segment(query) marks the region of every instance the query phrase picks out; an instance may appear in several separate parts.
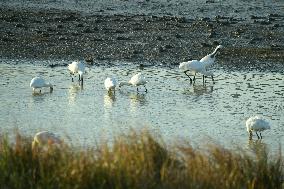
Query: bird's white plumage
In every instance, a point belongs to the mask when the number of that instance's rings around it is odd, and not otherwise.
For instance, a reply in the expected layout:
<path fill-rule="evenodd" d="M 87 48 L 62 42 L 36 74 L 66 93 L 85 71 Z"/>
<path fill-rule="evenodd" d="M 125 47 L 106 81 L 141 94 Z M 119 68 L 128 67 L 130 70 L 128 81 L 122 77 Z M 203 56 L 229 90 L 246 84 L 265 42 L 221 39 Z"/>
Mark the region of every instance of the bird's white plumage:
<path fill-rule="evenodd" d="M 49 83 L 45 81 L 42 77 L 38 76 L 36 77 L 35 77 L 31 80 L 30 85 L 31 88 L 32 86 L 33 90 L 38 89 L 45 87 L 50 87 L 51 91 L 53 88 L 52 84 Z"/>
<path fill-rule="evenodd" d="M 77 74 L 83 75 L 83 74 L 85 71 L 85 65 L 83 62 L 75 61 L 74 61 L 70 64 L 68 64 L 68 68 L 71 73 L 74 74 L 79 73 Z"/>
<path fill-rule="evenodd" d="M 219 49 L 220 51 L 220 49 L 224 47 L 222 45 L 218 45 L 212 53 L 207 55 L 200 60 L 199 62 L 203 64 L 205 68 L 206 68 L 212 65 L 213 63 L 214 65 L 215 60 L 215 56 Z"/>
<path fill-rule="evenodd" d="M 250 135 L 250 139 L 252 136 L 252 132 L 255 131 L 258 138 L 263 138 L 262 137 L 261 135 L 261 131 L 263 131 L 271 128 L 269 122 L 263 118 L 262 118 L 258 116 L 252 116 L 254 117 L 250 117 L 246 122 L 246 125 L 247 131 Z M 257 132 L 260 132 L 260 136 L 260 137 L 258 136 Z"/>
<path fill-rule="evenodd" d="M 144 77 L 142 73 L 138 73 L 133 76 L 132 77 L 128 82 L 121 82 L 119 83 L 119 87 L 123 86 L 124 85 L 129 85 L 137 87 L 137 92 L 138 90 L 138 86 L 142 86 L 140 85 L 144 86 L 145 90 L 146 93 L 147 91 L 147 90 L 146 86 L 145 86 L 147 82 L 145 77 Z"/>
<path fill-rule="evenodd" d="M 129 81 L 129 83 L 133 85 L 134 86 L 145 85 L 147 82 L 145 78 L 142 74 L 143 73 L 138 73 L 132 77 Z"/>
<path fill-rule="evenodd" d="M 193 80 L 195 80 L 195 76 L 198 72 L 199 73 L 203 74 L 203 83 L 204 81 L 204 76 L 211 76 L 213 81 L 213 73 L 207 70 L 207 67 L 211 66 L 214 63 L 215 59 L 215 55 L 217 54 L 218 50 L 222 48 L 221 44 L 220 46 L 219 44 L 214 51 L 213 53 L 207 55 L 200 60 L 193 60 L 185 62 L 180 63 L 179 68 L 179 69 L 183 70 L 186 75 L 190 78 L 190 82 L 192 82 L 192 80 L 188 74 L 187 73 L 189 70 L 194 76 Z"/>
<path fill-rule="evenodd" d="M 192 74 L 200 73 L 201 72 L 205 72 L 205 68 L 204 65 L 197 60 L 193 60 L 189 61 L 180 63 L 179 68 L 180 69 L 184 71 L 188 70 L 192 72 Z"/>
<path fill-rule="evenodd" d="M 33 149 L 39 147 L 47 147 L 49 145 L 60 145 L 62 143 L 61 139 L 54 134 L 54 133 L 47 131 L 41 131 L 43 132 L 36 133 L 36 136 L 35 134 L 34 139 L 32 143 L 32 147 Z"/>
<path fill-rule="evenodd" d="M 248 132 L 253 131 L 261 131 L 265 130 L 270 129 L 270 125 L 268 121 L 258 116 L 252 116 L 254 117 L 250 117 L 246 122 L 246 127 Z"/>
<path fill-rule="evenodd" d="M 111 78 L 110 77 L 106 78 L 106 79 L 104 83 L 105 87 L 107 91 L 114 90 L 117 85 L 117 80 L 115 78 Z"/>

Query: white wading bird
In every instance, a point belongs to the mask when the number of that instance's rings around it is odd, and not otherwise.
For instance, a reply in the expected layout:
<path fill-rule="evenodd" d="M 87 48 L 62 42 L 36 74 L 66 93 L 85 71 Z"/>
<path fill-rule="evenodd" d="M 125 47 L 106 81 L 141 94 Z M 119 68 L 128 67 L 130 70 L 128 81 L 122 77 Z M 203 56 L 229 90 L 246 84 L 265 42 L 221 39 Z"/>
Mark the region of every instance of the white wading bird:
<path fill-rule="evenodd" d="M 109 78 L 109 77 L 105 80 L 104 84 L 107 91 L 110 92 L 112 91 L 115 92 L 115 88 L 117 85 L 117 80 L 114 78 Z"/>
<path fill-rule="evenodd" d="M 213 73 L 207 71 L 206 68 L 214 64 L 216 53 L 223 47 L 220 45 L 218 45 L 214 51 L 214 52 L 204 57 L 199 61 L 197 60 L 193 60 L 185 62 L 180 63 L 179 68 L 180 69 L 182 69 L 186 75 L 190 78 L 190 83 L 192 83 L 192 81 L 195 81 L 195 77 L 197 73 L 199 73 L 203 74 L 203 83 L 204 81 L 205 76 L 211 76 L 212 80 L 213 81 L 214 81 L 213 77 Z M 192 72 L 190 73 L 194 76 L 193 79 L 186 73 L 188 72 Z"/>
<path fill-rule="evenodd" d="M 139 86 L 143 86 L 145 88 L 145 92 L 147 92 L 147 90 L 146 86 L 145 86 L 147 82 L 144 76 L 140 73 L 139 73 L 135 75 L 127 82 L 123 82 L 119 83 L 119 87 L 120 87 L 124 85 L 133 86 L 137 87 L 137 91 L 138 93 L 138 88 Z"/>
<path fill-rule="evenodd" d="M 33 91 L 34 93 L 36 89 L 40 89 L 39 93 L 40 91 L 41 93 L 41 88 L 45 87 L 49 87 L 50 88 L 50 92 L 54 91 L 53 90 L 53 85 L 48 82 L 47 82 L 42 78 L 40 76 L 36 76 L 38 77 L 34 77 L 31 81 L 30 83 L 30 87 L 34 88 L 33 89 Z"/>
<path fill-rule="evenodd" d="M 80 81 L 83 86 L 83 75 L 85 71 L 85 65 L 82 61 L 78 62 L 80 61 L 74 61 L 70 64 L 68 64 L 68 68 L 70 72 L 70 74 L 72 77 L 72 82 L 74 81 L 73 79 L 73 75 L 77 74 L 78 72 L 79 76 L 79 83 Z"/>
<path fill-rule="evenodd" d="M 259 117 L 260 116 L 252 116 L 254 117 L 250 117 L 246 122 L 246 127 L 249 134 L 249 138 L 252 139 L 252 133 L 254 130 L 256 134 L 258 138 L 258 139 L 262 139 L 261 131 L 263 131 L 267 129 L 270 129 L 270 125 L 269 122 L 264 119 Z M 260 136 L 259 136 L 257 132 L 261 133 L 260 134 Z"/>
<path fill-rule="evenodd" d="M 34 139 L 32 143 L 32 149 L 43 148 L 49 147 L 50 146 L 54 146 L 59 147 L 62 143 L 61 139 L 58 137 L 53 133 L 46 131 L 41 131 L 43 132 L 38 132 L 34 137 Z"/>

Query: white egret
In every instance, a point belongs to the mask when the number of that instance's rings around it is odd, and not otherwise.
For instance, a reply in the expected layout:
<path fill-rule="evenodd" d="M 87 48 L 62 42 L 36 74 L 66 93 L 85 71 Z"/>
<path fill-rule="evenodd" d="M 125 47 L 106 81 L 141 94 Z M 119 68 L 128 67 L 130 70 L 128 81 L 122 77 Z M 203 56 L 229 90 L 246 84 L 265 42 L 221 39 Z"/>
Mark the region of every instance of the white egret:
<path fill-rule="evenodd" d="M 142 74 L 143 73 L 139 73 L 135 75 L 127 82 L 123 82 L 119 83 L 119 87 L 124 86 L 122 85 L 135 86 L 137 88 L 137 92 L 138 92 L 138 88 L 139 86 L 143 86 L 145 88 L 145 92 L 147 92 L 147 90 L 146 86 L 145 86 L 147 82 L 145 78 Z"/>
<path fill-rule="evenodd" d="M 210 66 L 214 63 L 216 54 L 222 47 L 221 45 L 218 45 L 214 51 L 214 52 L 208 55 L 207 55 L 200 60 L 193 60 L 185 62 L 180 63 L 179 68 L 183 70 L 186 75 L 190 78 L 190 82 L 195 81 L 195 77 L 197 73 L 199 73 L 203 74 L 203 83 L 204 81 L 204 77 L 207 76 L 211 76 L 212 80 L 213 81 L 214 81 L 213 77 L 213 73 L 206 70 L 206 68 Z M 193 79 L 186 73 L 190 71 L 192 73 L 193 77 Z"/>
<path fill-rule="evenodd" d="M 80 61 L 74 61 L 70 64 L 68 64 L 68 68 L 69 70 L 72 77 L 72 83 L 73 81 L 73 77 L 72 75 L 74 75 L 78 73 L 79 75 L 79 83 L 80 81 L 83 86 L 83 75 L 85 72 L 85 65 L 82 61 L 78 62 Z"/>
<path fill-rule="evenodd" d="M 45 81 L 42 77 L 38 76 L 36 77 L 35 77 L 31 80 L 30 84 L 30 88 L 31 87 L 33 88 L 33 92 L 35 92 L 36 89 L 40 89 L 40 93 L 41 92 L 41 88 L 45 87 L 49 87 L 50 88 L 50 92 L 54 91 L 53 90 L 53 85 L 48 82 Z"/>
<path fill-rule="evenodd" d="M 114 91 L 115 93 L 115 88 L 117 85 L 117 80 L 115 78 L 111 78 L 110 77 L 106 78 L 106 79 L 104 83 L 105 87 L 106 88 L 108 92 Z"/>
<path fill-rule="evenodd" d="M 61 145 L 62 143 L 61 139 L 54 134 L 54 133 L 47 131 L 41 131 L 43 132 L 38 132 L 34 137 L 34 139 L 32 143 L 32 149 L 41 148 L 45 148 L 51 146 L 57 146 L 57 147 Z"/>
<path fill-rule="evenodd" d="M 261 131 L 263 131 L 269 129 L 270 129 L 270 125 L 268 121 L 264 119 L 259 117 L 260 116 L 252 116 L 254 117 L 250 117 L 246 122 L 246 125 L 247 131 L 249 134 L 249 138 L 252 139 L 252 133 L 254 130 L 256 134 L 258 138 L 258 139 L 262 139 Z M 261 133 L 260 134 L 260 136 L 259 136 L 257 132 Z"/>

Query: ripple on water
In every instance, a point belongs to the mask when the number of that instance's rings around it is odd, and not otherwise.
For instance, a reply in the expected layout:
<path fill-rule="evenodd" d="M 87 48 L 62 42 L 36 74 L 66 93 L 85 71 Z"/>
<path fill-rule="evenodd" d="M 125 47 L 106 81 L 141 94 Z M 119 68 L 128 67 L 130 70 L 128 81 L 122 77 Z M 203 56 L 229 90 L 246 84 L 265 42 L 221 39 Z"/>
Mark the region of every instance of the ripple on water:
<path fill-rule="evenodd" d="M 127 81 L 136 73 L 140 71 L 136 66 L 130 65 L 96 66 L 88 68 L 85 78 L 85 83 L 83 87 L 79 86 L 77 82 L 72 83 L 66 67 L 58 67 L 50 68 L 41 64 L 33 65 L 28 62 L 19 64 L 6 64 L 2 62 L 0 66 L 1 73 L 4 79 L 0 80 L 1 93 L 0 126 L 0 131 L 11 131 L 17 126 L 21 132 L 31 135 L 41 130 L 51 130 L 58 134 L 67 137 L 66 139 L 77 145 L 90 145 L 100 139 L 108 139 L 120 132 L 127 132 L 131 128 L 140 128 L 147 127 L 154 132 L 159 132 L 168 142 L 182 138 L 188 139 L 196 143 L 213 140 L 230 147 L 234 144 L 248 146 L 248 138 L 245 127 L 245 120 L 252 115 L 259 114 L 268 118 L 272 124 L 272 129 L 264 133 L 263 143 L 276 150 L 283 137 L 284 120 L 283 99 L 284 90 L 283 79 L 284 73 L 243 71 L 229 73 L 221 69 L 216 69 L 215 85 L 209 79 L 203 86 L 202 77 L 198 77 L 195 84 L 191 85 L 185 75 L 176 69 L 161 67 L 144 67 L 143 72 L 149 81 L 147 85 L 148 93 L 141 92 L 137 94 L 136 88 L 125 86 L 115 93 L 111 95 L 106 92 L 104 86 L 105 77 L 114 76 L 120 81 Z M 36 75 L 41 75 L 55 85 L 53 93 L 46 91 L 39 95 L 32 95 L 32 90 L 29 86 L 30 80 Z"/>

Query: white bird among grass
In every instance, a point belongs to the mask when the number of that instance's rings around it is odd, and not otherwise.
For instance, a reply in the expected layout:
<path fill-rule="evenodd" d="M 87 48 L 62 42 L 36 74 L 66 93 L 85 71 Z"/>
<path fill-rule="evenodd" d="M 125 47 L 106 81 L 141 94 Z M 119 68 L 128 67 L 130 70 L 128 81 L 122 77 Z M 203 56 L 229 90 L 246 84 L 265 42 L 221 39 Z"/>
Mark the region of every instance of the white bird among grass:
<path fill-rule="evenodd" d="M 80 81 L 83 86 L 83 76 L 85 72 L 85 65 L 82 61 L 78 62 L 80 61 L 74 61 L 70 64 L 68 64 L 68 68 L 72 77 L 72 82 L 74 81 L 73 79 L 73 75 L 77 74 L 78 72 L 79 78 L 79 83 Z"/>
<path fill-rule="evenodd" d="M 137 88 L 137 92 L 139 92 L 139 91 L 138 87 L 141 86 L 143 86 L 145 88 L 145 92 L 147 92 L 147 90 L 146 86 L 145 86 L 147 82 L 145 78 L 142 74 L 143 73 L 139 73 L 135 75 L 127 82 L 123 82 L 119 83 L 119 87 L 126 85 L 131 86 L 135 86 Z"/>
<path fill-rule="evenodd" d="M 45 87 L 49 87 L 50 88 L 50 92 L 54 91 L 53 90 L 53 85 L 48 82 L 45 81 L 42 77 L 38 76 L 36 77 L 35 77 L 31 80 L 30 84 L 30 88 L 31 87 L 33 88 L 33 92 L 37 91 L 36 90 L 36 89 L 40 89 L 39 93 L 40 91 L 41 93 L 41 88 Z"/>
<path fill-rule="evenodd" d="M 269 129 L 270 129 L 270 125 L 268 121 L 264 119 L 259 117 L 260 116 L 252 116 L 254 117 L 250 117 L 246 122 L 246 125 L 247 131 L 249 134 L 249 138 L 252 139 L 252 133 L 254 130 L 256 134 L 258 138 L 258 139 L 262 139 L 261 131 L 263 131 Z M 261 133 L 260 134 L 260 136 L 259 136 L 257 132 Z"/>
<path fill-rule="evenodd" d="M 54 133 L 46 131 L 41 131 L 43 132 L 38 132 L 34 137 L 34 139 L 32 143 L 32 149 L 44 148 L 45 149 L 49 147 L 50 146 L 57 146 L 57 147 L 61 145 L 62 143 L 61 139 L 54 134 Z"/>
<path fill-rule="evenodd" d="M 104 83 L 105 87 L 108 92 L 112 92 L 111 91 L 115 92 L 115 89 L 117 85 L 117 80 L 115 78 L 111 78 L 110 77 L 106 78 L 106 79 Z"/>
<path fill-rule="evenodd" d="M 216 54 L 222 47 L 221 45 L 218 45 L 214 51 L 214 52 L 204 57 L 199 61 L 197 60 L 193 60 L 185 62 L 180 63 L 179 68 L 179 69 L 183 70 L 185 74 L 189 77 L 190 81 L 191 84 L 193 80 L 194 81 L 195 81 L 195 77 L 197 73 L 199 73 L 203 74 L 203 83 L 204 81 L 205 76 L 211 76 L 212 80 L 213 81 L 214 81 L 213 74 L 212 72 L 209 72 L 205 69 L 210 66 L 214 63 Z M 190 75 L 187 74 L 187 72 L 191 72 L 192 76 L 193 74 L 193 79 L 191 79 Z"/>

